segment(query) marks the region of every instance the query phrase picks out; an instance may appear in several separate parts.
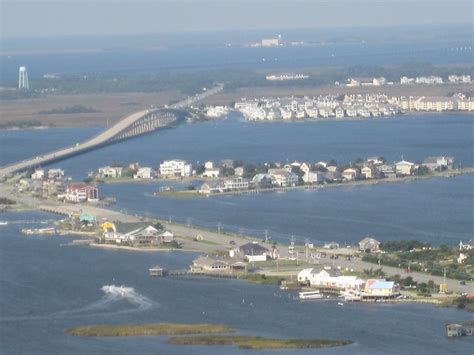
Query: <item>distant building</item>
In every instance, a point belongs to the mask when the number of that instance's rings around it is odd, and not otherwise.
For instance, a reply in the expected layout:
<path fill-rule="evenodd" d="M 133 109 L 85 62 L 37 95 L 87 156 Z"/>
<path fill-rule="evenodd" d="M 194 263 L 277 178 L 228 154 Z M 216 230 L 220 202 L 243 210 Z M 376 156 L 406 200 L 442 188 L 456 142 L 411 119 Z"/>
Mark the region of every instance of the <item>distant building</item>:
<path fill-rule="evenodd" d="M 224 181 L 224 186 L 225 190 L 237 190 L 248 189 L 249 187 L 249 182 L 248 180 L 241 177 L 238 177 L 233 179 L 227 180 Z"/>
<path fill-rule="evenodd" d="M 98 175 L 103 178 L 118 178 L 122 176 L 123 168 L 124 167 L 110 166 L 105 166 L 107 167 L 102 167 L 98 169 Z"/>
<path fill-rule="evenodd" d="M 380 250 L 380 245 L 381 243 L 373 238 L 369 237 L 366 237 L 360 241 L 359 244 L 359 250 L 364 252 L 366 251 L 375 252 Z"/>
<path fill-rule="evenodd" d="M 216 168 L 211 168 L 213 169 L 207 169 L 203 172 L 202 176 L 204 177 L 215 178 L 219 177 L 220 173 L 220 169 Z"/>
<path fill-rule="evenodd" d="M 244 167 L 236 167 L 234 170 L 234 174 L 237 176 L 243 176 L 244 172 Z"/>
<path fill-rule="evenodd" d="M 360 290 L 365 282 L 365 281 L 354 276 L 344 276 L 336 269 L 329 267 L 316 267 L 312 268 L 304 269 L 298 273 L 297 278 L 299 283 L 306 284 L 313 286 L 338 290 Z"/>
<path fill-rule="evenodd" d="M 394 281 L 387 281 L 384 279 L 369 279 L 366 283 L 365 288 L 365 292 L 367 296 L 378 297 L 389 297 L 393 296 L 396 292 L 395 291 L 395 285 Z"/>
<path fill-rule="evenodd" d="M 42 180 L 45 176 L 45 170 L 43 169 L 36 169 L 31 176 L 31 179 L 36 180 Z"/>
<path fill-rule="evenodd" d="M 98 189 L 96 185 L 83 183 L 75 183 L 69 184 L 66 188 L 65 199 L 72 202 L 93 202 L 98 201 L 99 197 L 98 196 Z"/>
<path fill-rule="evenodd" d="M 279 38 L 270 38 L 266 39 L 262 39 L 261 41 L 261 45 L 264 47 L 269 47 L 278 46 L 280 45 L 280 41 Z"/>
<path fill-rule="evenodd" d="M 27 69 L 25 66 L 20 66 L 19 69 L 18 90 L 29 90 L 29 85 Z"/>
<path fill-rule="evenodd" d="M 471 76 L 469 75 L 451 75 L 449 76 L 448 77 L 448 81 L 451 83 L 461 83 L 466 84 L 471 83 Z"/>
<path fill-rule="evenodd" d="M 152 179 L 153 177 L 153 169 L 149 167 L 142 167 L 137 170 L 137 171 L 133 176 L 134 179 Z"/>
<path fill-rule="evenodd" d="M 396 169 L 396 173 L 399 175 L 412 175 L 414 171 L 415 166 L 413 163 L 403 160 L 398 162 L 395 165 Z"/>
<path fill-rule="evenodd" d="M 238 252 L 242 253 L 247 261 L 251 262 L 254 261 L 265 261 L 268 259 L 267 258 L 271 257 L 271 253 L 270 250 L 265 247 L 258 244 L 258 242 L 251 242 L 246 244 L 242 245 L 238 248 Z"/>
<path fill-rule="evenodd" d="M 346 180 L 350 181 L 358 179 L 359 173 L 358 169 L 350 168 L 347 169 L 345 169 L 342 173 L 342 177 Z"/>
<path fill-rule="evenodd" d="M 454 159 L 451 157 L 437 156 L 439 157 L 429 157 L 423 160 L 423 161 L 422 165 L 428 167 L 431 171 L 447 169 L 451 169 L 453 167 Z"/>
<path fill-rule="evenodd" d="M 214 168 L 214 165 L 212 161 L 208 161 L 204 163 L 204 167 L 206 170 L 210 170 Z"/>
<path fill-rule="evenodd" d="M 192 165 L 183 160 L 169 160 L 163 162 L 160 166 L 160 175 L 165 176 L 171 176 L 190 177 L 192 169 Z"/>

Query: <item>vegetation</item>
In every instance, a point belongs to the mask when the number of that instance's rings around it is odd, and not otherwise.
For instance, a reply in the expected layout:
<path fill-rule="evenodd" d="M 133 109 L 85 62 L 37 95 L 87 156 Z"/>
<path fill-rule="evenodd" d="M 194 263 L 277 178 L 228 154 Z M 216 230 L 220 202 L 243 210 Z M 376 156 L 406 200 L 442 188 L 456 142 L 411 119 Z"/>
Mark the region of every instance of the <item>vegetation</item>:
<path fill-rule="evenodd" d="M 242 274 L 239 278 L 246 280 L 252 283 L 263 285 L 279 285 L 284 278 L 276 276 L 267 276 L 263 274 L 251 273 Z"/>
<path fill-rule="evenodd" d="M 130 325 L 128 324 L 122 325 L 93 325 L 69 328 L 64 331 L 69 334 L 75 336 L 125 336 L 156 335 L 172 335 L 195 334 L 228 333 L 234 332 L 234 329 L 226 325 L 204 324 L 188 324 L 166 323 L 155 323 L 151 324 Z"/>
<path fill-rule="evenodd" d="M 276 339 L 253 336 L 180 336 L 178 337 L 173 337 L 168 340 L 168 344 L 179 345 L 233 345 L 245 349 L 270 349 L 321 348 L 326 348 L 351 344 L 353 342 L 349 340 L 334 340 L 312 339 Z"/>
<path fill-rule="evenodd" d="M 92 108 L 81 105 L 76 105 L 67 107 L 48 110 L 39 111 L 38 113 L 41 115 L 54 114 L 66 114 L 87 113 L 94 113 L 99 112 L 99 111 Z"/>
<path fill-rule="evenodd" d="M 38 120 L 22 120 L 20 121 L 14 121 L 16 122 L 10 121 L 5 123 L 1 123 L 0 125 L 0 129 L 6 129 L 17 128 L 21 129 L 38 127 L 43 126 L 42 122 Z"/>
<path fill-rule="evenodd" d="M 382 248 L 388 252 L 384 254 L 365 254 L 362 258 L 363 261 L 384 265 L 408 269 L 411 271 L 419 271 L 428 273 L 437 276 L 442 276 L 446 269 L 446 277 L 461 280 L 471 280 L 474 276 L 474 271 L 472 267 L 474 263 L 474 250 L 463 251 L 467 255 L 467 259 L 462 265 L 457 262 L 459 254 L 458 248 L 452 248 L 444 244 L 440 245 L 436 248 L 427 246 L 406 250 L 417 242 L 409 241 L 394 242 L 385 243 Z"/>
<path fill-rule="evenodd" d="M 391 241 L 384 243 L 381 244 L 380 247 L 383 250 L 387 252 L 401 252 L 431 247 L 431 244 L 422 242 L 415 240 L 401 240 L 397 241 Z"/>
<path fill-rule="evenodd" d="M 11 205 L 16 204 L 16 201 L 12 200 L 8 198 L 2 197 L 0 197 L 0 204 L 5 205 Z"/>

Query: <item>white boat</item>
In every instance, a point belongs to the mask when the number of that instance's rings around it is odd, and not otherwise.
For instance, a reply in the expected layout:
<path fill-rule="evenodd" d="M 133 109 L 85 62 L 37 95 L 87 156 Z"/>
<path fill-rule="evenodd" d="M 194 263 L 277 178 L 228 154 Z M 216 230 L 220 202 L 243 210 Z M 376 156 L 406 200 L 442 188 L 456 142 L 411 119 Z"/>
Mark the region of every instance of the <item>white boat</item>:
<path fill-rule="evenodd" d="M 8 225 L 8 221 L 0 221 L 0 226 L 3 226 Z"/>
<path fill-rule="evenodd" d="M 318 291 L 306 291 L 304 292 L 299 292 L 299 299 L 319 299 L 323 298 L 323 294 Z"/>

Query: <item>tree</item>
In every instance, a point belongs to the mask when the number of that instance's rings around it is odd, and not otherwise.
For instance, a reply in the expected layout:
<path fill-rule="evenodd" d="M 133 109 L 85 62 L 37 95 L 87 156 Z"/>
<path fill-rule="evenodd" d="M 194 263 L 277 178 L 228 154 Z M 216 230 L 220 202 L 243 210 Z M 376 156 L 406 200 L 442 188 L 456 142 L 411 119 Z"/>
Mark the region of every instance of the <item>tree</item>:
<path fill-rule="evenodd" d="M 419 166 L 416 172 L 416 174 L 420 176 L 427 175 L 431 172 L 429 168 L 423 165 L 422 165 L 420 166 Z"/>

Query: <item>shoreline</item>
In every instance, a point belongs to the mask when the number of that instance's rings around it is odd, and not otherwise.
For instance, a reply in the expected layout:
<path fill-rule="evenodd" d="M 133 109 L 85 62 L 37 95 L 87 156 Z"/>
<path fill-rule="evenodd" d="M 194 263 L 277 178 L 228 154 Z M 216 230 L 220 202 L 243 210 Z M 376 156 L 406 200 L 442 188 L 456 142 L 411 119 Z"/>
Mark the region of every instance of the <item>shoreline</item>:
<path fill-rule="evenodd" d="M 296 190 L 313 190 L 329 188 L 364 186 L 383 184 L 404 183 L 440 177 L 447 178 L 474 173 L 474 167 L 466 167 L 453 170 L 431 173 L 426 175 L 414 176 L 409 176 L 398 178 L 393 178 L 373 179 L 353 181 L 341 183 L 318 184 L 308 185 L 302 185 L 287 187 L 277 187 L 262 189 L 250 189 L 207 194 L 201 193 L 197 190 L 183 190 L 171 191 L 155 192 L 155 197 L 163 196 L 166 197 L 209 197 L 231 195 L 253 194 L 277 192 L 286 192 Z"/>

